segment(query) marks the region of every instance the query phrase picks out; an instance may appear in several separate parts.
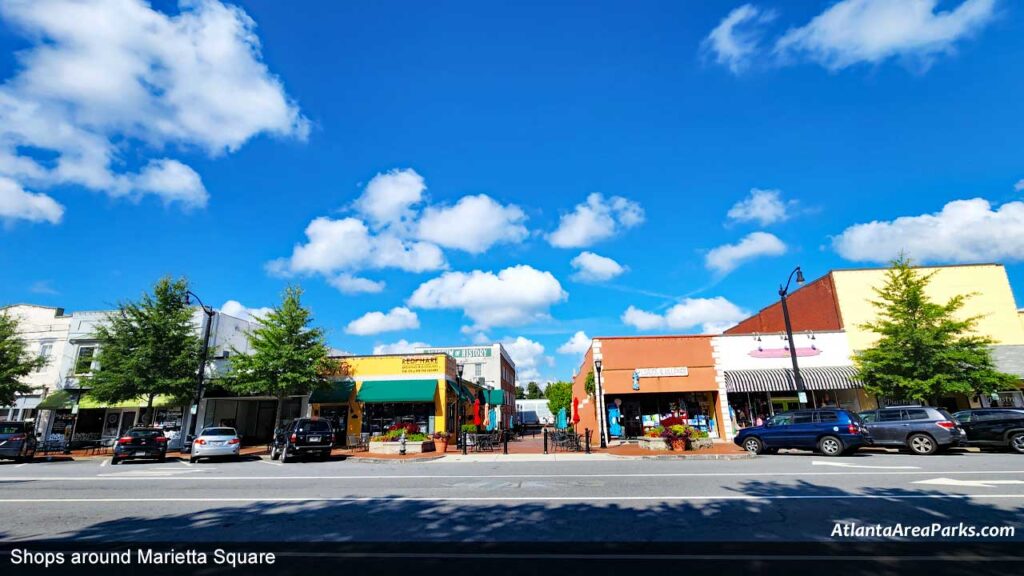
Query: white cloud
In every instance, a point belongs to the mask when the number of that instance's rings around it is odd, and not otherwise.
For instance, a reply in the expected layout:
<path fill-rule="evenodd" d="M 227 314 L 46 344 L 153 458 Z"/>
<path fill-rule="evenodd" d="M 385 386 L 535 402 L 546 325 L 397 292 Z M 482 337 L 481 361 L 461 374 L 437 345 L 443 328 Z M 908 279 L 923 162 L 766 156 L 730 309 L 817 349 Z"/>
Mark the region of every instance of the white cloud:
<path fill-rule="evenodd" d="M 1018 192 L 1024 191 L 1024 179 L 1020 179 L 1014 186 L 1014 190 Z"/>
<path fill-rule="evenodd" d="M 588 251 L 584 251 L 573 259 L 570 264 L 577 271 L 573 276 L 574 280 L 585 282 L 603 282 L 614 278 L 624 273 L 627 269 L 614 260 Z"/>
<path fill-rule="evenodd" d="M 520 336 L 514 339 L 509 339 L 502 342 L 503 346 L 509 354 L 516 366 L 517 381 L 522 382 L 541 380 L 541 370 L 554 366 L 554 359 L 544 354 L 546 348 L 538 342 Z"/>
<path fill-rule="evenodd" d="M 762 256 L 778 256 L 786 253 L 787 247 L 779 238 L 772 234 L 764 232 L 754 232 L 744 237 L 741 241 L 735 244 L 727 244 L 714 248 L 706 254 L 705 263 L 707 268 L 721 275 L 728 274 L 743 263 Z"/>
<path fill-rule="evenodd" d="M 476 323 L 475 329 L 482 330 L 497 326 L 517 326 L 548 317 L 549 307 L 569 297 L 552 273 L 537 270 L 527 265 L 519 265 L 502 270 L 497 274 L 477 270 L 470 273 L 450 272 L 421 284 L 409 299 L 409 306 L 426 309 L 462 309 L 465 315 Z"/>
<path fill-rule="evenodd" d="M 975 198 L 948 202 L 939 213 L 901 217 L 891 221 L 877 221 L 851 226 L 833 239 L 833 247 L 843 257 L 850 261 L 885 262 L 897 257 L 902 251 L 919 262 L 950 262 L 1017 261 L 1024 259 L 1024 201 L 1007 202 L 995 210 L 987 200 Z"/>
<path fill-rule="evenodd" d="M 29 47 L 17 55 L 18 71 L 0 86 L 0 175 L 36 188 L 73 184 L 125 198 L 155 193 L 166 202 L 191 207 L 206 205 L 206 192 L 197 173 L 174 159 L 147 159 L 148 152 L 180 148 L 198 148 L 213 156 L 236 150 L 261 133 L 305 139 L 310 125 L 263 62 L 253 20 L 241 8 L 214 0 L 182 1 L 175 16 L 157 11 L 141 0 L 37 0 L 0 2 L 0 14 L 13 31 L 27 39 Z M 145 163 L 141 172 L 122 171 L 126 158 L 141 158 Z M 53 163 L 43 163 L 25 148 L 56 154 Z"/>
<path fill-rule="evenodd" d="M 666 330 L 689 330 L 700 326 L 702 333 L 719 333 L 747 317 L 749 313 L 723 297 L 712 298 L 688 298 L 670 308 L 664 315 L 649 312 L 630 306 L 621 318 L 624 323 L 641 331 Z"/>
<path fill-rule="evenodd" d="M 363 193 L 355 203 L 356 209 L 378 227 L 385 226 L 411 220 L 415 214 L 413 207 L 421 202 L 426 187 L 423 177 L 412 169 L 399 170 L 395 169 L 385 173 L 377 174 L 367 185 Z"/>
<path fill-rule="evenodd" d="M 220 312 L 249 322 L 253 322 L 257 319 L 263 318 L 273 310 L 269 307 L 249 308 L 235 300 L 227 300 L 219 309 Z"/>
<path fill-rule="evenodd" d="M 591 338 L 586 335 L 584 331 L 578 331 L 556 351 L 561 354 L 578 356 L 584 354 L 591 347 Z"/>
<path fill-rule="evenodd" d="M 421 348 L 430 348 L 429 344 L 422 342 L 410 342 L 404 339 L 402 339 L 396 342 L 387 344 L 380 344 L 373 347 L 373 355 L 398 354 L 410 354 L 418 352 Z"/>
<path fill-rule="evenodd" d="M 525 213 L 518 207 L 514 205 L 503 206 L 488 196 L 483 194 L 475 196 L 464 196 L 455 205 L 448 207 L 427 207 L 418 223 L 419 238 L 447 248 L 454 248 L 474 254 L 485 252 L 495 244 L 504 243 L 518 243 L 526 239 L 529 233 L 523 223 L 526 219 Z"/>
<path fill-rule="evenodd" d="M 15 220 L 26 220 L 32 222 L 48 222 L 52 224 L 60 223 L 65 208 L 51 197 L 44 194 L 25 191 L 15 180 L 0 176 L 0 221 L 11 222 Z"/>
<path fill-rule="evenodd" d="M 346 328 L 346 333 L 356 335 L 371 335 L 385 332 L 419 328 L 420 324 L 416 313 L 404 307 L 396 307 L 385 313 L 376 311 L 366 313 L 361 317 L 350 322 Z"/>
<path fill-rule="evenodd" d="M 734 204 L 728 212 L 727 217 L 731 220 L 738 222 L 747 222 L 754 221 L 764 226 L 783 221 L 789 218 L 787 211 L 788 206 L 794 202 L 784 202 L 781 197 L 781 191 L 774 189 L 765 190 L 765 189 L 752 188 L 748 197 Z"/>
<path fill-rule="evenodd" d="M 588 195 L 586 202 L 577 205 L 573 212 L 561 216 L 558 228 L 547 236 L 549 243 L 553 246 L 561 248 L 579 248 L 591 246 L 597 242 L 614 236 L 619 230 L 635 227 L 643 222 L 645 217 L 644 211 L 638 203 L 619 196 L 606 200 L 599 192 Z"/>
<path fill-rule="evenodd" d="M 965 0 L 950 10 L 935 12 L 938 0 L 844 0 L 833 5 L 802 27 L 791 29 L 776 42 L 775 53 L 785 58 L 807 58 L 831 70 L 837 70 L 861 63 L 879 63 L 891 58 L 900 58 L 925 70 L 938 56 L 954 52 L 956 42 L 973 34 L 991 22 L 995 16 L 995 0 Z"/>
<path fill-rule="evenodd" d="M 328 279 L 328 283 L 342 292 L 346 294 L 375 293 L 380 293 L 385 287 L 384 281 L 375 281 L 365 278 L 343 273 Z"/>
<path fill-rule="evenodd" d="M 709 34 L 701 44 L 705 52 L 713 55 L 717 63 L 728 67 L 732 73 L 739 74 L 749 66 L 751 58 L 758 52 L 761 35 L 760 27 L 775 18 L 775 11 L 763 11 L 751 4 L 746 4 L 731 11 Z"/>

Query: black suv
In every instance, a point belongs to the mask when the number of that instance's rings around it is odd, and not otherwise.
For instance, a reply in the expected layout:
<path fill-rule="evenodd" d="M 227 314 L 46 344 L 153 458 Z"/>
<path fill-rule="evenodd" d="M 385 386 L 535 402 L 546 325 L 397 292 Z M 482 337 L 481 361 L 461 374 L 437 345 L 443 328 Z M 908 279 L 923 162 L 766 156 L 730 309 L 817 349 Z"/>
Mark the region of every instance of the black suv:
<path fill-rule="evenodd" d="M 963 440 L 963 434 L 957 423 L 948 412 L 940 408 L 920 406 L 897 406 L 862 412 L 859 414 L 865 426 L 872 436 L 875 446 L 906 448 L 917 455 L 928 455 L 954 447 L 960 446 Z"/>
<path fill-rule="evenodd" d="M 968 444 L 972 446 L 987 447 L 1007 447 L 1020 454 L 1024 454 L 1024 409 L 990 408 L 986 409 L 975 409 L 960 411 L 953 415 L 965 432 Z"/>
<path fill-rule="evenodd" d="M 0 459 L 11 459 L 17 462 L 26 462 L 31 461 L 36 451 L 37 445 L 33 423 L 22 421 L 6 421 L 0 423 Z"/>
<path fill-rule="evenodd" d="M 166 458 L 168 440 L 161 428 L 139 427 L 133 427 L 115 442 L 111 465 L 115 465 L 125 460 L 138 459 L 153 459 L 163 462 Z"/>
<path fill-rule="evenodd" d="M 328 420 L 313 418 L 297 418 L 287 425 L 276 430 L 271 446 L 271 459 L 276 460 L 280 458 L 282 462 L 289 462 L 299 456 L 313 454 L 324 460 L 330 456 L 334 441 L 334 432 Z"/>

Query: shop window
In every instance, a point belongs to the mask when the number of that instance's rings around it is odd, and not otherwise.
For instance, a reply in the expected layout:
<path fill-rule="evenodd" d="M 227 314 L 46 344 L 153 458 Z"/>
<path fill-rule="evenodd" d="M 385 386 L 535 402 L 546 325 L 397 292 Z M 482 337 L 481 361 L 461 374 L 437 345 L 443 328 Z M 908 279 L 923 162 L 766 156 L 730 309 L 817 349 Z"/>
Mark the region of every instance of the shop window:
<path fill-rule="evenodd" d="M 83 346 L 78 349 L 78 354 L 75 365 L 75 374 L 86 374 L 91 372 L 93 367 L 93 362 L 96 350 L 95 346 Z"/>

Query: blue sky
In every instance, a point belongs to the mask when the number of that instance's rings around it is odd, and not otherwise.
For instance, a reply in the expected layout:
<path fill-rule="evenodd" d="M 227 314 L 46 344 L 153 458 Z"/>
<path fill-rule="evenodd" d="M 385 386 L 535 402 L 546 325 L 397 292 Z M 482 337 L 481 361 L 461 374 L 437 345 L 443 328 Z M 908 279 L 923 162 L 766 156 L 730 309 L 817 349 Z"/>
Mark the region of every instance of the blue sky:
<path fill-rule="evenodd" d="M 33 302 L 75 310 L 103 308 L 137 295 L 162 274 L 186 275 L 206 302 L 236 313 L 272 305 L 288 283 L 299 283 L 333 346 L 356 353 L 402 349 L 402 342 L 450 345 L 484 340 L 508 342 L 528 379 L 568 378 L 579 361 L 579 347 L 563 346 L 580 330 L 588 336 L 696 332 L 719 328 L 773 301 L 777 285 L 799 263 L 811 279 L 833 268 L 876 265 L 902 249 L 927 263 L 1006 262 L 1019 304 L 1024 302 L 1024 166 L 1020 134 L 1024 133 L 1024 20 L 1017 4 L 997 0 L 790 2 L 268 2 L 85 2 L 0 0 L 0 302 Z"/>

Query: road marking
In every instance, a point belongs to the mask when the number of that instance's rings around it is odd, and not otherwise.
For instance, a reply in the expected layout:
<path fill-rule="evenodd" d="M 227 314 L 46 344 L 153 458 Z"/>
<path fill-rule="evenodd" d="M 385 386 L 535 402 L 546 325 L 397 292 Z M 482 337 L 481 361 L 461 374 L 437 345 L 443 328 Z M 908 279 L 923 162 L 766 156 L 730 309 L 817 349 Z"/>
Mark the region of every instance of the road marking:
<path fill-rule="evenodd" d="M 109 461 L 110 460 L 105 459 L 101 461 L 100 467 L 104 467 L 108 465 Z"/>
<path fill-rule="evenodd" d="M 283 463 L 273 461 L 269 461 L 261 459 L 260 458 L 259 462 L 266 464 L 278 466 L 283 466 Z"/>
<path fill-rule="evenodd" d="M 936 478 L 934 479 L 911 482 L 914 484 L 939 485 L 975 487 L 995 487 L 999 485 L 1024 485 L 1024 481 L 1020 480 L 959 480 L 947 478 Z"/>
<path fill-rule="evenodd" d="M 184 460 L 178 460 L 179 463 L 184 465 L 188 467 L 191 467 L 192 465 L 191 463 Z"/>
<path fill-rule="evenodd" d="M 812 461 L 812 465 L 819 466 L 830 466 L 848 468 L 875 469 L 907 470 L 919 470 L 921 467 L 913 466 L 883 466 L 861 465 L 837 462 L 820 461 L 816 460 Z"/>
<path fill-rule="evenodd" d="M 719 477 L 741 477 L 747 479 L 761 479 L 771 477 L 858 476 L 909 476 L 932 475 L 967 475 L 980 474 L 989 475 L 1024 474 L 1024 470 L 984 471 L 975 470 L 963 471 L 886 471 L 875 472 L 850 470 L 839 472 L 756 472 L 728 473 L 720 472 L 698 473 L 657 473 L 653 474 L 631 473 L 584 474 L 506 474 L 462 475 L 287 475 L 265 476 L 219 476 L 162 478 L 158 476 L 147 476 L 141 469 L 137 476 L 100 475 L 96 477 L 34 477 L 18 476 L 0 477 L 0 482 L 11 481 L 61 481 L 133 480 L 143 478 L 149 480 L 163 479 L 217 481 L 280 480 L 402 480 L 540 478 L 638 478 L 638 479 Z M 281 463 L 259 460 L 267 465 L 285 466 Z M 215 468 L 198 470 L 192 468 L 192 472 L 215 471 Z M 188 472 L 180 469 L 177 473 Z"/>
<path fill-rule="evenodd" d="M 384 500 L 391 502 L 560 502 L 687 501 L 761 501 L 786 500 L 936 500 L 1007 499 L 1024 499 L 1024 494 L 855 494 L 851 495 L 783 495 L 769 496 L 747 495 L 671 496 L 609 496 L 523 497 L 394 497 L 390 496 L 374 497 L 249 497 L 215 498 L 30 498 L 0 499 L 0 504 L 96 503 L 126 503 L 143 502 L 147 503 L 170 502 L 193 503 L 275 503 L 332 502 L 378 502 Z"/>
<path fill-rule="evenodd" d="M 15 468 L 19 468 L 23 467 L 28 463 L 21 463 L 23 464 L 18 464 L 13 467 Z"/>

